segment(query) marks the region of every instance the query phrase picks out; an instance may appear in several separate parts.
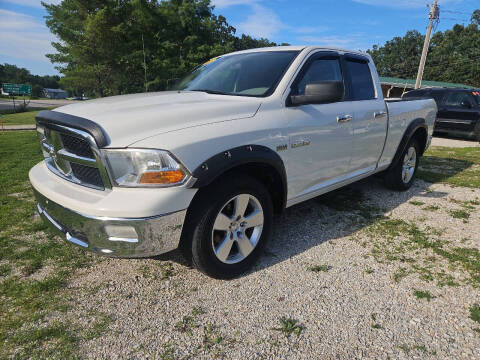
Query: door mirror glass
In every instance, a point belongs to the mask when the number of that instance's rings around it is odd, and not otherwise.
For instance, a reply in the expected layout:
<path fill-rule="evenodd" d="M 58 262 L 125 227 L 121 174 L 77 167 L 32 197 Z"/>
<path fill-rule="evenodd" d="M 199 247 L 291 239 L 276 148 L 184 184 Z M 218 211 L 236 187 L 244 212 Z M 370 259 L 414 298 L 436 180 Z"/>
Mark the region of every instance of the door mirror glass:
<path fill-rule="evenodd" d="M 310 83 L 306 84 L 304 94 L 300 95 L 294 95 L 290 97 L 290 101 L 292 105 L 296 106 L 308 104 L 321 104 L 337 102 L 342 100 L 344 93 L 344 86 L 342 81 L 323 81 L 321 82 Z"/>

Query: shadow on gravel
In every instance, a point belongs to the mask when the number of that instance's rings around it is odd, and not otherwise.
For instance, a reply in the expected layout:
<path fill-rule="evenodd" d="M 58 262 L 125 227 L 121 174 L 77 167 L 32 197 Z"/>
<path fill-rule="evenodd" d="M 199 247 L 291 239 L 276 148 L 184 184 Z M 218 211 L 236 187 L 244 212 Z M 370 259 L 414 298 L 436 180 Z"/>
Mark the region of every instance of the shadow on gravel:
<path fill-rule="evenodd" d="M 283 214 L 275 217 L 273 236 L 265 251 L 253 269 L 243 275 L 264 269 L 289 259 L 323 243 L 347 236 L 369 225 L 377 219 L 387 214 L 400 205 L 408 201 L 413 197 L 441 198 L 447 196 L 447 193 L 427 190 L 430 184 L 419 180 L 407 192 L 397 192 L 385 188 L 382 181 L 379 177 L 373 176 L 359 182 L 286 209 Z M 161 261 L 173 261 L 187 267 L 191 267 L 178 250 L 167 253 L 154 258 Z"/>
<path fill-rule="evenodd" d="M 400 205 L 408 201 L 413 197 L 441 198 L 447 196 L 447 193 L 427 190 L 430 184 L 418 180 L 411 189 L 405 192 L 396 192 L 385 188 L 380 178 L 373 176 L 330 193 L 318 197 L 301 204 L 288 208 L 282 215 L 276 218 L 273 238 L 267 249 L 265 254 L 258 263 L 255 271 L 263 269 L 302 253 L 307 250 L 323 243 L 347 236 L 369 225 L 379 218 L 384 216 Z"/>

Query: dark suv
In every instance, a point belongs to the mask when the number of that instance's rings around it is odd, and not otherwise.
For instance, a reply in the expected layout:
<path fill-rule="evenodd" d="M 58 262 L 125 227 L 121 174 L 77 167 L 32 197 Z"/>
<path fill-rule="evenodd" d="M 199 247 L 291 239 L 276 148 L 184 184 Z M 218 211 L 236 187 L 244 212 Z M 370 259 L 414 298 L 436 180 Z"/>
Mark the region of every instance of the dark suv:
<path fill-rule="evenodd" d="M 403 98 L 432 98 L 436 101 L 438 108 L 438 118 L 435 124 L 434 133 L 448 133 L 460 135 L 465 135 L 469 137 L 475 138 L 480 141 L 480 90 L 440 88 L 428 88 L 410 91 L 404 94 Z"/>

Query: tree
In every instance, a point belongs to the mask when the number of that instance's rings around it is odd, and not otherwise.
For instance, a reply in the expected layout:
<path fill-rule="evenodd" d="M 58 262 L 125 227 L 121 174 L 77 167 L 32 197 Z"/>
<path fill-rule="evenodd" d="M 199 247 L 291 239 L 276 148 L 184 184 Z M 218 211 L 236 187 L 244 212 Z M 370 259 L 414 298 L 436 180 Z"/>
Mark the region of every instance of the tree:
<path fill-rule="evenodd" d="M 480 9 L 473 12 L 471 24 L 466 26 L 457 24 L 451 29 L 444 32 L 436 32 L 432 37 L 424 74 L 424 79 L 428 80 L 460 83 L 480 87 Z M 376 63 L 380 76 L 387 76 L 414 79 L 416 77 L 424 40 L 424 36 L 416 31 L 408 31 L 404 37 L 398 37 L 386 42 L 382 47 L 374 46 L 368 52 Z"/>
<path fill-rule="evenodd" d="M 56 53 L 47 55 L 64 76 L 60 82 L 63 86 L 75 93 L 79 91 L 98 96 L 111 95 L 144 91 L 146 84 L 149 90 L 161 90 L 167 88 L 175 79 L 180 77 L 193 68 L 211 58 L 235 50 L 241 50 L 249 48 L 276 45 L 265 39 L 254 39 L 243 34 L 239 39 L 235 35 L 236 29 L 229 25 L 224 17 L 215 15 L 209 0 L 83 0 L 65 0 L 58 5 L 42 3 L 48 13 L 46 24 L 61 41 L 53 43 Z M 147 85 L 144 78 L 144 58 L 146 63 Z"/>
<path fill-rule="evenodd" d="M 14 83 L 27 84 L 32 85 L 32 95 L 36 97 L 42 96 L 42 88 L 59 88 L 59 83 L 60 77 L 47 75 L 46 76 L 32 75 L 28 70 L 24 68 L 20 68 L 14 65 L 10 64 L 0 64 L 0 84 L 5 83 Z"/>

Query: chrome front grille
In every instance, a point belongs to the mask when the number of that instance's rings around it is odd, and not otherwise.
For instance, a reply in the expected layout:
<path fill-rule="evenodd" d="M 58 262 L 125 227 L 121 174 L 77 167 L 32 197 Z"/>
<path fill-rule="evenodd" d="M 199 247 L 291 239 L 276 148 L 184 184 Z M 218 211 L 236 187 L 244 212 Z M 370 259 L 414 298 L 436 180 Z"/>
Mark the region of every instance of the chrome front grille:
<path fill-rule="evenodd" d="M 102 155 L 95 142 L 92 136 L 86 132 L 61 125 L 53 124 L 43 125 L 37 124 L 37 131 L 39 136 L 42 149 L 48 168 L 57 175 L 72 182 L 88 187 L 100 190 L 107 188 L 112 188 Z"/>

